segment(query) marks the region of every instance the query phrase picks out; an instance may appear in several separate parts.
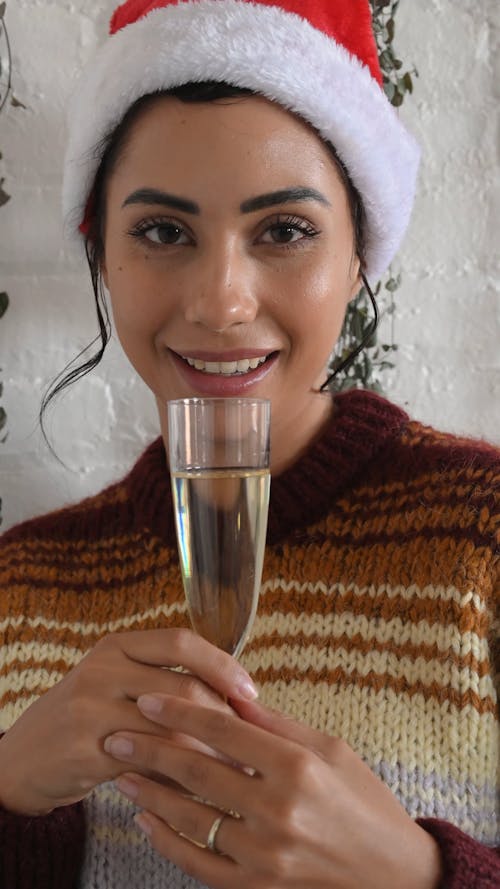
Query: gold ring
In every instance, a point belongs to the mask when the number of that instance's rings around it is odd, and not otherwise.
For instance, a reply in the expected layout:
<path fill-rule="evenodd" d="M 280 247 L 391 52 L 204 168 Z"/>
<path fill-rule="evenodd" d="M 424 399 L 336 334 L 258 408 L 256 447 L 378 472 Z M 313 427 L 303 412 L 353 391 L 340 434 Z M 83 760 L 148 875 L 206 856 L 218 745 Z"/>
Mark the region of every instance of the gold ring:
<path fill-rule="evenodd" d="M 226 813 L 224 813 L 217 817 L 213 823 L 210 829 L 207 840 L 206 846 L 209 850 L 213 852 L 217 852 L 215 844 L 217 834 L 221 825 L 223 821 L 226 816 Z"/>

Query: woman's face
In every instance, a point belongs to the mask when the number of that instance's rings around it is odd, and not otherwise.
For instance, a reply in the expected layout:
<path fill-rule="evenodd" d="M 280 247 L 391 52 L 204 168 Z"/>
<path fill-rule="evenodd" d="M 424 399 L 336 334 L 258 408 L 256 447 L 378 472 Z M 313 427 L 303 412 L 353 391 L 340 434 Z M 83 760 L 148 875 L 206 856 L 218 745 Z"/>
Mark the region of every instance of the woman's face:
<path fill-rule="evenodd" d="M 167 400 L 197 395 L 263 397 L 272 400 L 273 448 L 277 463 L 287 463 L 317 430 L 330 410 L 330 400 L 316 392 L 324 381 L 327 362 L 342 325 L 347 303 L 359 289 L 359 263 L 354 255 L 353 232 L 347 194 L 328 149 L 307 125 L 271 102 L 255 97 L 187 105 L 172 97 L 163 97 L 139 115 L 107 185 L 103 275 L 111 299 L 116 331 L 130 361 L 156 397 L 164 433 Z"/>

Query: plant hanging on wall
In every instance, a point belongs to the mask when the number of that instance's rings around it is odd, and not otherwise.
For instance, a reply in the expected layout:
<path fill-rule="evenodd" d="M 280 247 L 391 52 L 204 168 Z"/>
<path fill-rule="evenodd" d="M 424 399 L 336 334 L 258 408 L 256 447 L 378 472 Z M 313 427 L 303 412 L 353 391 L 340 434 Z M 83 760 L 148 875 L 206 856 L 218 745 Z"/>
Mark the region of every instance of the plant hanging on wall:
<path fill-rule="evenodd" d="M 0 2 L 0 113 L 9 98 L 11 105 L 25 107 L 11 94 L 11 56 L 8 35 L 5 23 L 6 2 Z M 4 408 L 0 403 L 0 444 L 4 443 L 7 437 L 6 428 L 7 415 Z M 9 305 L 8 293 L 0 288 L 0 320 L 5 314 Z M 0 177 L 0 208 L 10 200 L 10 196 L 4 189 L 4 178 Z M 0 400 L 3 395 L 3 384 L 0 379 Z M 1 523 L 1 510 L 2 502 L 0 497 L 0 525 Z M 0 150 L 0 160 L 3 158 Z"/>
<path fill-rule="evenodd" d="M 0 112 L 4 106 L 10 93 L 11 81 L 11 64 L 10 47 L 6 28 L 4 18 L 6 7 L 6 2 L 0 3 Z M 6 422 L 6 411 L 0 403 L 0 443 L 4 442 L 6 438 L 5 428 Z M 7 292 L 2 290 L 0 293 L 0 320 L 8 309 L 9 300 Z M 0 176 L 0 208 L 8 202 L 10 197 L 3 188 L 4 179 Z M 0 399 L 3 394 L 3 384 L 0 380 Z M 0 151 L 0 160 L 3 157 Z M 1 508 L 1 498 L 0 500 L 0 510 Z"/>
<path fill-rule="evenodd" d="M 395 16 L 401 0 L 371 0 L 373 26 L 383 78 L 384 90 L 391 104 L 397 108 L 401 106 L 407 94 L 413 92 L 413 75 L 418 75 L 416 69 L 405 70 L 403 62 L 396 56 L 393 43 L 395 34 Z M 391 358 L 397 349 L 392 333 L 390 343 L 379 343 L 375 333 L 366 349 L 358 355 L 353 363 L 346 371 L 340 372 L 335 381 L 335 388 L 339 390 L 357 387 L 380 391 L 383 372 L 394 367 Z M 373 313 L 364 287 L 355 300 L 349 304 L 343 329 L 332 358 L 331 371 L 342 362 L 370 330 Z M 401 274 L 395 274 L 389 269 L 386 278 L 378 283 L 374 289 L 381 315 L 394 316 L 394 294 L 401 284 Z"/>

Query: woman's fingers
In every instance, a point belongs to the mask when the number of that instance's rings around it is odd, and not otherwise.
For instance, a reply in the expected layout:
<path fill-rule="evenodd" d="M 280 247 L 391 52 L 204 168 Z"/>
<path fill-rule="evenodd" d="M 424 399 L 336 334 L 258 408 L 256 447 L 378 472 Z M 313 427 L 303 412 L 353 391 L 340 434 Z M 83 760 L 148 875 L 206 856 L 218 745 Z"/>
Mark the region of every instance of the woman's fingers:
<path fill-rule="evenodd" d="M 137 702 L 138 707 L 144 715 L 163 726 L 175 731 L 182 729 L 184 733 L 197 739 L 223 754 L 230 760 L 252 768 L 262 774 L 274 775 L 286 779 L 289 768 L 289 758 L 299 756 L 305 751 L 305 747 L 293 738 L 271 733 L 268 729 L 244 721 L 235 715 L 216 712 L 207 708 L 191 705 L 187 702 L 158 695 L 146 695 L 140 697 Z M 296 724 L 282 716 L 283 723 Z"/>
<path fill-rule="evenodd" d="M 201 847 L 206 847 L 211 830 L 216 822 L 221 818 L 216 835 L 215 848 L 219 853 L 228 854 L 234 843 L 235 830 L 239 827 L 239 819 L 208 804 L 203 804 L 189 796 L 183 795 L 168 787 L 162 786 L 155 782 L 135 773 L 123 773 L 115 782 L 118 789 L 136 805 L 156 815 L 167 825 L 185 838 Z"/>
<path fill-rule="evenodd" d="M 168 826 L 159 818 L 149 811 L 146 811 L 136 818 L 139 827 L 147 833 L 150 844 L 162 857 L 177 864 L 181 871 L 189 874 L 196 880 L 203 884 L 223 889 L 234 889 L 242 884 L 241 867 L 225 855 L 204 848 L 200 848 Z"/>
<path fill-rule="evenodd" d="M 157 693 L 174 695 L 208 707 L 213 706 L 230 712 L 232 708 L 220 694 L 195 675 L 170 668 L 160 668 L 136 662 L 132 663 L 128 662 L 124 666 L 122 680 L 123 692 L 127 699 L 134 702 L 142 695 L 146 693 Z"/>
<path fill-rule="evenodd" d="M 341 742 L 336 738 L 325 734 L 287 716 L 266 707 L 255 701 L 234 701 L 234 708 L 242 719 L 269 732 L 278 737 L 284 738 L 312 751 L 325 760 L 330 761 L 336 757 Z"/>
<path fill-rule="evenodd" d="M 274 776 L 276 782 L 287 781 L 291 772 L 299 770 L 307 752 L 305 748 L 291 740 L 274 735 L 262 728 L 244 721 L 231 713 L 224 713 L 212 708 L 202 707 L 176 697 L 156 694 L 139 697 L 137 704 L 142 713 L 155 723 L 175 733 L 180 732 L 193 738 L 221 754 L 230 762 L 252 769 L 258 774 Z M 119 732 L 107 739 L 106 749 L 110 750 L 111 739 L 126 737 L 136 745 L 136 754 L 143 758 L 133 760 L 138 766 L 163 771 L 156 764 L 151 767 L 151 761 L 161 757 L 162 741 L 151 735 L 144 738 L 133 737 L 128 733 Z M 171 774 L 172 764 L 167 762 L 165 774 L 184 785 L 178 774 Z M 202 796 L 207 789 L 185 785 Z M 224 806 L 224 801 L 208 795 L 215 802 Z M 229 774 L 220 774 L 220 780 L 228 780 Z M 230 773 L 234 782 L 236 773 L 233 768 Z M 237 808 L 230 799 L 227 806 Z"/>
<path fill-rule="evenodd" d="M 255 768 L 253 775 L 150 734 L 117 733 L 106 738 L 106 749 L 136 772 L 162 773 L 209 804 L 191 799 L 136 776 L 139 790 L 130 797 L 145 808 L 142 824 L 151 827 L 150 842 L 162 854 L 204 883 L 218 889 L 232 889 L 236 886 L 400 886 L 401 873 L 412 872 L 423 862 L 424 879 L 416 880 L 414 885 L 437 885 L 436 851 L 425 833 L 412 820 L 390 791 L 343 740 L 325 738 L 323 748 L 318 742 L 315 732 L 275 713 L 250 706 L 238 708 L 245 719 L 173 697 L 154 695 L 148 699 L 156 708 L 147 708 L 148 696 L 138 699 L 137 705 L 148 718 L 165 729 L 182 732 L 215 749 L 234 762 Z M 240 820 L 225 816 L 217 831 L 216 855 L 194 846 L 174 833 L 171 824 L 197 842 L 206 842 L 218 810 L 239 812 Z"/>
<path fill-rule="evenodd" d="M 153 727 L 150 721 L 141 713 L 136 704 L 135 700 L 127 700 L 120 703 L 120 712 L 114 715 L 114 725 L 109 725 L 100 739 L 100 748 L 102 752 L 105 739 L 110 732 L 124 730 L 133 733 L 151 734 L 153 732 L 157 737 L 166 739 L 179 746 L 184 746 L 190 749 L 194 749 L 204 753 L 209 756 L 223 758 L 223 756 L 196 739 L 181 732 L 174 731 L 157 723 Z M 217 698 L 219 709 L 231 713 L 230 707 L 214 694 Z M 107 756 L 108 761 L 114 766 L 113 775 L 118 774 L 114 758 Z M 203 702 L 204 697 L 200 691 L 200 698 Z M 201 690 L 204 684 L 199 683 Z M 212 705 L 209 700 L 208 707 Z M 216 700 L 213 705 L 216 706 Z"/>
<path fill-rule="evenodd" d="M 80 800 L 96 785 L 116 775 L 115 764 L 103 752 L 103 738 L 120 729 L 145 733 L 151 732 L 152 723 L 136 708 L 135 701 L 143 692 L 162 691 L 200 701 L 208 707 L 229 710 L 223 699 L 241 699 L 254 697 L 250 678 L 235 660 L 186 629 L 167 629 L 109 635 L 103 639 L 59 682 L 25 711 L 2 739 L 3 770 L 7 775 L 2 787 L 2 802 L 18 813 L 37 815 Z M 178 741 L 196 746 L 199 742 L 187 741 L 182 725 L 174 730 Z M 168 726 L 161 730 L 156 727 L 156 734 L 172 735 Z M 184 672 L 176 672 L 175 667 L 181 667 Z M 18 765 L 23 762 L 22 774 Z"/>
<path fill-rule="evenodd" d="M 125 762 L 141 773 L 163 775 L 201 799 L 210 801 L 220 809 L 238 811 L 243 815 L 251 789 L 250 782 L 256 780 L 222 762 L 197 751 L 188 749 L 152 735 L 121 732 L 107 737 L 104 746 L 105 751 L 121 762 Z M 245 804 L 241 812 L 241 800 Z"/>
<path fill-rule="evenodd" d="M 189 673 L 196 675 L 223 696 L 237 699 L 250 700 L 256 698 L 258 693 L 251 679 L 235 659 L 206 641 L 188 628 L 157 630 L 131 632 L 108 637 L 98 645 L 114 644 L 117 639 L 124 653 L 129 659 L 145 664 L 175 668 L 180 666 Z"/>
<path fill-rule="evenodd" d="M 217 708 L 223 712 L 234 713 L 234 711 L 217 692 L 192 674 L 181 673 L 169 668 L 160 668 L 129 661 L 125 667 L 122 684 L 126 698 L 120 708 L 127 717 L 122 719 L 121 723 L 109 727 L 106 734 L 113 730 L 123 729 L 132 732 L 138 731 L 148 733 L 152 732 L 152 725 L 136 706 L 136 699 L 146 692 L 177 696 L 206 707 Z M 200 750 L 210 755 L 216 755 L 207 745 L 180 732 L 175 732 L 156 723 L 154 730 L 155 734 L 191 748 Z"/>

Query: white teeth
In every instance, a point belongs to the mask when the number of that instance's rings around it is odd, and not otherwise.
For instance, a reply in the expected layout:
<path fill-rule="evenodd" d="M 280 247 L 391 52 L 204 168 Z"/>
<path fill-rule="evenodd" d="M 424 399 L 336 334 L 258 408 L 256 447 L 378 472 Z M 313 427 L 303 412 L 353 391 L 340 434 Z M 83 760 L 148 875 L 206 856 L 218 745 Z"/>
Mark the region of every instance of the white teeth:
<path fill-rule="evenodd" d="M 237 373 L 238 369 L 238 364 L 237 360 L 232 362 L 225 362 L 221 365 L 222 369 L 222 373 L 227 374 L 227 375 Z"/>
<path fill-rule="evenodd" d="M 255 369 L 266 361 L 268 356 L 259 358 L 245 359 L 229 362 L 206 362 L 200 359 L 185 358 L 188 364 L 196 369 L 209 374 L 218 374 L 225 375 L 242 374 L 246 373 L 251 369 Z"/>

